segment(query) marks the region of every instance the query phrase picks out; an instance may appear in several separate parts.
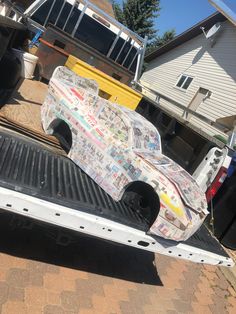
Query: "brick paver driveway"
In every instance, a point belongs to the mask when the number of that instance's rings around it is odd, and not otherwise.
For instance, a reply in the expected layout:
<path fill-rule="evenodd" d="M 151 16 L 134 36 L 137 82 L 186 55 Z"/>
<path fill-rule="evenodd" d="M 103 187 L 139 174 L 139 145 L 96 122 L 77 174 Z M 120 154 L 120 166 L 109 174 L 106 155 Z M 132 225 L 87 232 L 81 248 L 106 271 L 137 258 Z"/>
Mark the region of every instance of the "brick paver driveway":
<path fill-rule="evenodd" d="M 66 247 L 57 244 L 53 237 L 54 229 L 49 228 L 35 227 L 31 230 L 27 224 L 24 229 L 17 227 L 22 223 L 16 219 L 12 220 L 9 216 L 0 214 L 0 312 L 5 314 L 38 313 L 52 314 L 117 313 L 202 313 L 236 313 L 236 294 L 218 267 L 199 265 L 130 248 L 115 245 L 102 241 L 82 236 L 75 238 L 75 242 Z"/>

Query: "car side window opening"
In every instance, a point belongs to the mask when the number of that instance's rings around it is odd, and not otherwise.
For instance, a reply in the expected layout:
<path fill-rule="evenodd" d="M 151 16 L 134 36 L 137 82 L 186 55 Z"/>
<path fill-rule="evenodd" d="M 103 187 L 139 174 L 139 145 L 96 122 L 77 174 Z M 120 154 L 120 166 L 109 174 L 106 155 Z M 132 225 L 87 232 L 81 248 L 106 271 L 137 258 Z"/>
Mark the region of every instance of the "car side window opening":
<path fill-rule="evenodd" d="M 133 126 L 133 142 L 134 148 L 141 151 L 160 152 L 161 152 L 161 139 L 159 134 L 158 131 L 153 128 L 149 128 L 140 123 L 134 123 Z"/>
<path fill-rule="evenodd" d="M 122 119 L 121 114 L 119 111 L 114 108 L 110 107 L 109 105 L 105 104 L 100 112 L 99 116 L 98 117 L 100 125 L 110 132 L 112 137 L 116 140 L 118 140 L 122 142 L 127 142 L 129 138 L 129 128 L 125 121 Z"/>

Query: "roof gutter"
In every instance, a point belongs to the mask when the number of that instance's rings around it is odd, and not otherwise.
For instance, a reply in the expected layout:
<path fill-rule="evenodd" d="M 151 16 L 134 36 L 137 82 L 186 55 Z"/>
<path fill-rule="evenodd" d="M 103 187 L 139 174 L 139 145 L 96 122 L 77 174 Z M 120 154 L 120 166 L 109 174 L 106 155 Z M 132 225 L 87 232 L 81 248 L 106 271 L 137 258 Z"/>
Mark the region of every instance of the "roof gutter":
<path fill-rule="evenodd" d="M 223 14 L 219 12 L 216 12 L 212 14 L 212 15 L 200 22 L 195 25 L 181 34 L 177 36 L 166 44 L 165 45 L 158 48 L 149 54 L 145 56 L 145 62 L 149 62 L 163 54 L 167 52 L 192 39 L 197 36 L 202 34 L 202 26 L 206 29 L 210 29 L 212 26 L 218 22 L 223 22 L 227 20 L 227 19 Z"/>

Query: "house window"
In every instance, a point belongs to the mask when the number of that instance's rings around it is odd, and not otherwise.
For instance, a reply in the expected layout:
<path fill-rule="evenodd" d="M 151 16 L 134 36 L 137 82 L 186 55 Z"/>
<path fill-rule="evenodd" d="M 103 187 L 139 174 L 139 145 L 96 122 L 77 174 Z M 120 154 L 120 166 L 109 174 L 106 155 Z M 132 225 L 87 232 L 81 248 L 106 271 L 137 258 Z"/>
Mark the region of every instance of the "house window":
<path fill-rule="evenodd" d="M 181 76 L 176 84 L 177 87 L 182 89 L 187 90 L 191 83 L 193 79 L 192 77 L 185 75 L 181 75 Z"/>

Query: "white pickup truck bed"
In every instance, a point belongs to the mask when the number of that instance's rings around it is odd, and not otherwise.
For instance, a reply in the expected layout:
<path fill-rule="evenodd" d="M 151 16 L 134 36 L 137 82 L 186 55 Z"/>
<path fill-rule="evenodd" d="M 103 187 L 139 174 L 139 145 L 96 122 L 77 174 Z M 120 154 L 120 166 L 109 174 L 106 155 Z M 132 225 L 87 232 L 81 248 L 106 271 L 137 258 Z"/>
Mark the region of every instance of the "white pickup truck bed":
<path fill-rule="evenodd" d="M 48 146 L 19 133 L 0 127 L 0 208 L 18 214 L 40 221 L 119 243 L 158 253 L 198 262 L 231 267 L 234 264 L 217 240 L 211 236 L 205 225 L 186 242 L 182 243 L 167 240 L 149 235 L 145 232 L 148 228 L 144 219 L 122 202 L 116 202 L 108 195 L 89 177 L 68 158 L 56 152 Z"/>

